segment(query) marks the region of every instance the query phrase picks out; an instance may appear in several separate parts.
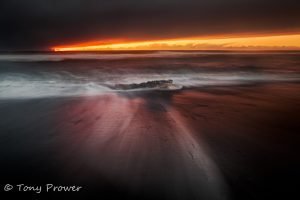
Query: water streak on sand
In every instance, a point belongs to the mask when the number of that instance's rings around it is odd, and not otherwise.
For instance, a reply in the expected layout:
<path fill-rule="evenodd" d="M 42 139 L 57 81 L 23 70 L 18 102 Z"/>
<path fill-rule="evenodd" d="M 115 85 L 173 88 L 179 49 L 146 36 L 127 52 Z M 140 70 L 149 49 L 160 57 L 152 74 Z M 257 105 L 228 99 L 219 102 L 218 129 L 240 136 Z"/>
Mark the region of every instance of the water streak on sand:
<path fill-rule="evenodd" d="M 105 174 L 106 178 L 131 192 L 137 193 L 144 190 L 156 192 L 163 192 L 170 199 L 180 199 L 183 197 L 193 196 L 197 199 L 226 199 L 226 188 L 222 177 L 219 171 L 207 154 L 205 146 L 197 139 L 194 138 L 195 134 L 188 126 L 184 120 L 176 110 L 168 105 L 163 99 L 150 100 L 135 96 L 127 97 L 114 94 L 109 94 L 102 97 L 95 101 L 84 100 L 77 104 L 72 105 L 66 113 L 70 112 L 69 116 L 64 116 L 64 118 L 71 118 L 70 121 L 77 122 L 79 117 L 72 115 L 72 109 L 89 111 L 79 115 L 85 120 L 78 123 L 63 127 L 62 134 L 67 135 L 74 133 L 72 138 L 66 136 L 65 142 L 77 145 L 63 145 L 63 150 L 62 159 L 67 167 L 67 173 L 74 174 L 79 174 L 83 177 L 88 177 L 92 174 Z M 101 120 L 94 120 L 96 116 L 100 116 Z M 83 164 L 87 172 L 82 172 Z M 81 135 L 85 132 L 85 136 Z"/>

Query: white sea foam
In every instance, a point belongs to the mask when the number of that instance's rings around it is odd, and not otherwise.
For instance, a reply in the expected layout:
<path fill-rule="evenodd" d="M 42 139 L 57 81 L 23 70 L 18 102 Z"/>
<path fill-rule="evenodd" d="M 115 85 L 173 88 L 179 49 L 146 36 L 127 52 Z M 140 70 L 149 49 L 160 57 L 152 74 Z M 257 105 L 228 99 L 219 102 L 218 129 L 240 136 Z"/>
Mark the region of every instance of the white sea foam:
<path fill-rule="evenodd" d="M 300 76 L 293 74 L 284 75 L 276 74 L 239 73 L 200 73 L 172 74 L 168 73 L 152 74 L 147 73 L 135 75 L 137 74 L 110 74 L 110 75 L 103 73 L 101 78 L 97 81 L 96 78 L 92 78 L 74 75 L 70 73 L 45 73 L 41 76 L 35 76 L 18 73 L 0 74 L 0 99 L 23 98 L 63 97 L 72 96 L 89 96 L 100 95 L 109 92 L 120 92 L 120 90 L 113 90 L 108 87 L 120 83 L 125 84 L 138 83 L 155 80 L 172 79 L 175 84 L 184 88 L 214 86 L 224 86 L 239 85 L 243 84 L 275 82 L 290 81 L 300 81 Z M 138 89 L 141 90 L 148 90 L 146 89 Z"/>

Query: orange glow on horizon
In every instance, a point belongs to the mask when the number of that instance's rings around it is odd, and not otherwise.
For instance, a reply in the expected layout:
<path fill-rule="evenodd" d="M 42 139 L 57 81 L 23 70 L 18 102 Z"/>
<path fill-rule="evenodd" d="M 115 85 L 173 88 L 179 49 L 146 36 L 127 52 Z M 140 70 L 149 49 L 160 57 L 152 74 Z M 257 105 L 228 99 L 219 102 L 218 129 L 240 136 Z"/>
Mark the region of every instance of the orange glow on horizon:
<path fill-rule="evenodd" d="M 300 50 L 300 34 L 295 34 L 293 35 L 286 35 L 264 36 L 241 37 L 223 38 L 197 38 L 175 39 L 163 40 L 141 41 L 127 41 L 123 39 L 100 41 L 102 42 L 91 42 L 78 44 L 74 45 L 53 47 L 52 50 L 57 52 L 62 51 L 94 51 L 117 50 L 238 50 L 242 49 L 249 50 L 266 50 L 283 49 L 290 50 L 295 49 Z"/>

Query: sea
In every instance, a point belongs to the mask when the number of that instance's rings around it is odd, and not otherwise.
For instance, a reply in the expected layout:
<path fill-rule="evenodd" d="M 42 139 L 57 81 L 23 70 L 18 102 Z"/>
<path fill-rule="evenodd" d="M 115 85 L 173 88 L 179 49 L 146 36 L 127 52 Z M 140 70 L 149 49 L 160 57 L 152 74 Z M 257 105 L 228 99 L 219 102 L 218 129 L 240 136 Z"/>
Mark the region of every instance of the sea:
<path fill-rule="evenodd" d="M 183 200 L 227 200 L 292 199 L 299 194 L 300 132 L 300 51 L 107 51 L 104 52 L 0 52 L 0 195 L 4 194 L 7 199 L 13 199 L 15 195 L 21 199 L 78 199 Z M 133 88 L 119 86 L 138 84 L 171 79 L 176 87 L 143 87 Z M 75 187 L 75 191 L 63 191 L 63 189 Z"/>
<path fill-rule="evenodd" d="M 114 92 L 109 86 L 113 86 L 117 84 L 126 84 L 139 83 L 156 80 L 167 80 L 171 79 L 176 84 L 185 88 L 189 88 L 223 86 L 244 85 L 260 83 L 279 82 L 298 82 L 300 79 L 300 52 L 294 51 L 286 51 L 282 52 L 272 51 L 257 52 L 253 51 L 247 52 L 193 51 L 123 51 L 119 52 L 110 52 L 66 53 L 62 52 L 26 53 L 4 53 L 0 54 L 0 99 L 7 99 L 55 97 L 74 96 L 99 95 L 103 93 Z"/>

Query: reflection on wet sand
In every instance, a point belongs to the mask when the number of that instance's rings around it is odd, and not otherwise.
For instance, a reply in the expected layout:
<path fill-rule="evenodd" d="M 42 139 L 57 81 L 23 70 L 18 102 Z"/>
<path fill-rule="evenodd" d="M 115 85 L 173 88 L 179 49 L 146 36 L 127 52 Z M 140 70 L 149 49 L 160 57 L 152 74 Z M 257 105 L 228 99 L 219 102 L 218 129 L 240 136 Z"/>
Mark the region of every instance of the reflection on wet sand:
<path fill-rule="evenodd" d="M 103 199 L 224 199 L 271 199 L 278 196 L 287 199 L 296 192 L 299 164 L 299 140 L 300 86 L 296 83 L 276 83 L 229 87 L 209 87 L 177 91 L 164 91 L 113 93 L 96 96 L 85 96 L 74 98 L 50 98 L 0 101 L 0 175 L 3 182 L 25 183 L 29 180 L 34 183 L 55 183 L 77 184 L 83 186 L 83 199 L 91 194 Z"/>
<path fill-rule="evenodd" d="M 120 95 L 112 94 L 94 98 L 84 99 L 68 106 L 65 110 L 61 110 L 59 121 L 68 121 L 61 131 L 63 138 L 61 160 L 66 166 L 66 173 L 73 174 L 84 179 L 93 179 L 95 174 L 99 174 L 120 187 L 124 188 L 134 194 L 144 193 L 148 195 L 161 194 L 167 199 L 226 199 L 226 192 L 222 177 L 216 166 L 210 159 L 200 141 L 195 139 L 192 130 L 172 105 L 172 94 L 154 93 L 149 93 Z"/>

